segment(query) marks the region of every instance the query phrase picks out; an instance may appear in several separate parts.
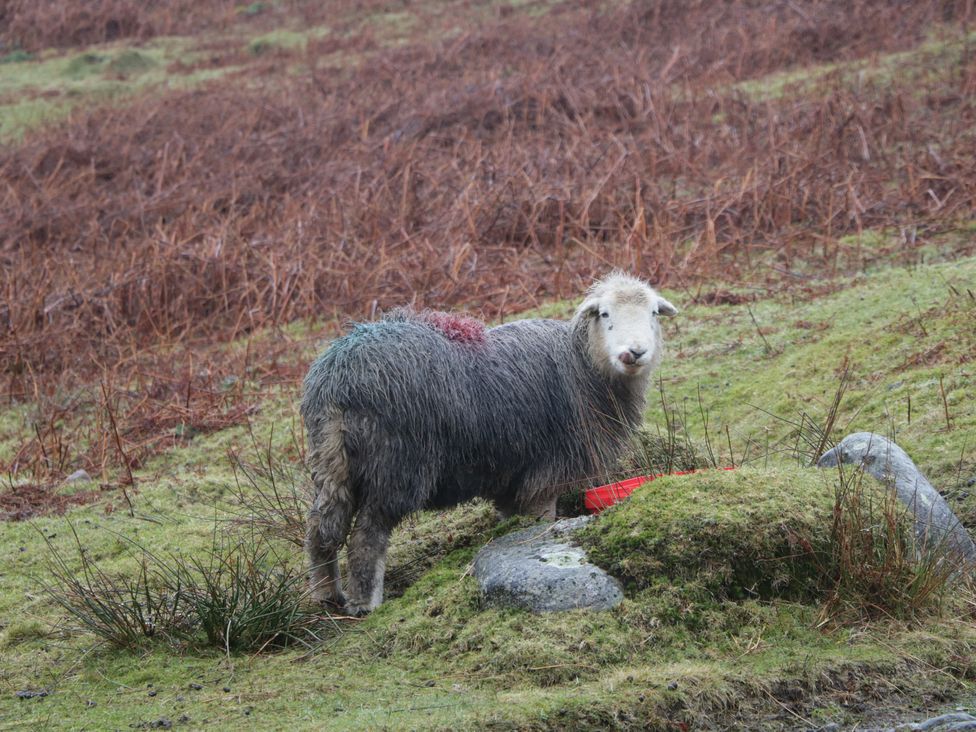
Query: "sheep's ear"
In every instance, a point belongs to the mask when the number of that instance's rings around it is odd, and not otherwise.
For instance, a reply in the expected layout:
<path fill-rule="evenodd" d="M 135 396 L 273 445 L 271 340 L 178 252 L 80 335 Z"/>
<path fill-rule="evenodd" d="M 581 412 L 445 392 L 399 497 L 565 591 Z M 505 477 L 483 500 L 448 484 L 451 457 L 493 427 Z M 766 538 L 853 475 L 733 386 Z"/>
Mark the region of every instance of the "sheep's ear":
<path fill-rule="evenodd" d="M 665 299 L 659 296 L 658 295 L 656 305 L 656 312 L 665 316 L 673 316 L 677 315 L 679 311 L 675 306 Z"/>
<path fill-rule="evenodd" d="M 590 298 L 581 303 L 576 312 L 576 316 L 579 318 L 586 317 L 594 317 L 599 313 L 600 305 L 598 298 Z"/>

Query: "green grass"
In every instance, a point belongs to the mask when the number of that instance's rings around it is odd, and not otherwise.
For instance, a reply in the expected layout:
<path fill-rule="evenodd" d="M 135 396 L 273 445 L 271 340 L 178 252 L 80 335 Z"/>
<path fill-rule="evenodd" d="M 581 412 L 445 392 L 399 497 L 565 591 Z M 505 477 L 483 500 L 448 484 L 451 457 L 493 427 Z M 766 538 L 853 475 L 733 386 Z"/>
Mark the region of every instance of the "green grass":
<path fill-rule="evenodd" d="M 739 82 L 733 87 L 750 98 L 761 101 L 777 99 L 791 94 L 808 92 L 819 83 L 831 83 L 857 90 L 867 84 L 885 84 L 894 77 L 918 80 L 920 92 L 935 80 L 943 78 L 967 58 L 976 36 L 972 31 L 967 35 L 954 28 L 940 27 L 929 34 L 929 39 L 910 50 L 880 55 L 876 57 L 846 62 L 820 64 L 771 74 L 763 77 Z"/>
<path fill-rule="evenodd" d="M 970 332 L 976 319 L 976 302 L 968 293 L 976 291 L 976 258 L 910 269 L 894 269 L 838 282 L 839 290 L 827 296 L 794 298 L 789 292 L 745 306 L 689 306 L 675 323 L 670 343 L 671 359 L 659 375 L 667 399 L 685 416 L 689 432 L 703 439 L 698 402 L 699 387 L 705 407 L 712 413 L 711 436 L 726 462 L 766 461 L 766 444 L 775 449 L 789 447 L 790 425 L 770 416 L 796 421 L 802 412 L 823 416 L 833 396 L 845 358 L 851 365 L 852 383 L 841 406 L 838 439 L 848 432 L 863 430 L 890 432 L 940 488 L 954 487 L 961 461 L 971 460 L 976 446 L 970 439 L 976 426 L 976 405 L 966 396 L 972 394 L 976 357 L 976 342 L 962 334 Z M 663 422 L 663 409 L 657 401 L 648 413 L 652 422 Z M 725 440 L 717 439 L 729 427 L 734 455 L 730 455 Z M 912 405 L 911 422 L 908 411 L 909 397 Z"/>
<path fill-rule="evenodd" d="M 261 55 L 275 50 L 296 51 L 303 51 L 309 41 L 327 36 L 331 31 L 326 27 L 318 27 L 303 31 L 280 29 L 252 38 L 248 43 L 247 49 L 254 55 Z"/>
<path fill-rule="evenodd" d="M 198 437 L 151 460 L 137 475 L 134 519 L 113 490 L 98 504 L 25 524 L 6 524 L 0 545 L 0 638 L 5 660 L 0 676 L 0 721 L 28 727 L 68 719 L 79 726 L 108 728 L 181 717 L 222 728 L 244 723 L 258 729 L 305 728 L 649 727 L 763 716 L 770 728 L 790 728 L 798 721 L 769 697 L 795 687 L 797 713 L 846 720 L 840 703 L 851 678 L 865 700 L 876 694 L 917 702 L 927 694 L 951 696 L 965 693 L 975 670 L 976 638 L 963 597 L 951 595 L 942 616 L 926 616 L 912 624 L 888 621 L 820 629 L 821 605 L 810 587 L 810 567 L 784 559 L 792 532 L 826 530 L 834 475 L 796 466 L 790 424 L 802 411 L 821 418 L 832 400 L 845 357 L 853 378 L 840 409 L 838 437 L 857 429 L 891 432 L 969 521 L 976 508 L 957 486 L 976 474 L 976 405 L 972 404 L 973 380 L 976 258 L 843 277 L 817 295 L 787 292 L 734 307 L 692 305 L 686 293 L 666 292 L 683 312 L 666 326 L 670 352 L 659 374 L 667 403 L 698 446 L 705 443 L 701 412 L 708 411 L 711 446 L 719 463 L 748 462 L 744 470 L 659 480 L 634 498 L 631 511 L 613 510 L 590 532 L 594 556 L 628 581 L 627 599 L 613 613 L 541 615 L 482 608 L 467 566 L 478 546 L 516 523 L 497 528 L 486 503 L 412 517 L 395 534 L 388 570 L 393 597 L 375 613 L 319 647 L 254 656 L 165 650 L 116 651 L 74 627 L 39 589 L 46 573 L 45 537 L 70 556 L 70 520 L 91 560 L 110 573 L 133 573 L 138 567 L 123 536 L 161 553 L 178 550 L 203 559 L 211 549 L 214 520 L 229 532 L 240 509 L 228 448 L 253 456 L 252 438 L 244 426 Z M 251 427 L 277 461 L 294 460 L 295 388 L 271 390 Z M 287 329 L 298 359 L 309 360 L 318 348 L 304 323 Z M 27 428 L 24 410 L 5 409 L 0 423 L 10 439 Z M 660 396 L 652 392 L 646 420 L 652 434 L 665 428 Z M 16 690 L 49 689 L 45 698 L 17 700 Z M 547 315 L 566 316 L 573 304 L 559 302 L 543 309 Z M 946 428 L 939 376 L 944 384 L 951 429 Z M 293 568 L 301 565 L 299 550 L 284 550 Z M 912 395 L 912 422 L 907 421 L 907 396 Z"/>
<path fill-rule="evenodd" d="M 76 109 L 128 99 L 138 93 L 152 89 L 168 88 L 172 89 L 187 88 L 218 77 L 233 69 L 228 66 L 215 69 L 202 69 L 186 74 L 172 74 L 167 67 L 178 60 L 190 64 L 201 55 L 192 50 L 192 43 L 186 39 L 164 38 L 136 47 L 117 44 L 97 46 L 83 52 L 70 52 L 66 54 L 45 53 L 38 57 L 6 62 L 0 71 L 0 142 L 17 142 L 28 131 L 44 123 L 64 118 Z"/>

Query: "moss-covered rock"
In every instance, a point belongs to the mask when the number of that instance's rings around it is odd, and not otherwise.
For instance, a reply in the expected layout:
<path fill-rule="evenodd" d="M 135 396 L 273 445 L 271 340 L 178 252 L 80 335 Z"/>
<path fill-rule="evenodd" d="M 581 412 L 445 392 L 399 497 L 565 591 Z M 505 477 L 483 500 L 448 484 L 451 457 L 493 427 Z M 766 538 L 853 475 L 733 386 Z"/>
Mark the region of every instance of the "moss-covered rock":
<path fill-rule="evenodd" d="M 708 470 L 691 475 L 662 477 L 638 489 L 629 499 L 606 511 L 579 535 L 592 561 L 623 580 L 631 592 L 675 582 L 696 587 L 718 599 L 772 598 L 779 597 L 798 599 L 814 597 L 821 572 L 821 558 L 815 548 L 825 546 L 830 535 L 834 491 L 829 474 L 812 470 L 742 468 L 734 471 Z"/>

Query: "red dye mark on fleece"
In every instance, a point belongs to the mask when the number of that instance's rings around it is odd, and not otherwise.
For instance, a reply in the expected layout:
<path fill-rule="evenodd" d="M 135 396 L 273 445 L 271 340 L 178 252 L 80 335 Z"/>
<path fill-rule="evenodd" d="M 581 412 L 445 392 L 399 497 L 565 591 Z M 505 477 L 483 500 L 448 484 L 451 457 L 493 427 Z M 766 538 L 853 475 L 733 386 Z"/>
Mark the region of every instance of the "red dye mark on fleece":
<path fill-rule="evenodd" d="M 479 345 L 484 344 L 486 337 L 485 332 L 486 328 L 485 324 L 474 318 L 457 314 L 434 311 L 429 311 L 422 314 L 421 320 L 443 334 L 450 340 L 460 343 L 472 345 Z"/>

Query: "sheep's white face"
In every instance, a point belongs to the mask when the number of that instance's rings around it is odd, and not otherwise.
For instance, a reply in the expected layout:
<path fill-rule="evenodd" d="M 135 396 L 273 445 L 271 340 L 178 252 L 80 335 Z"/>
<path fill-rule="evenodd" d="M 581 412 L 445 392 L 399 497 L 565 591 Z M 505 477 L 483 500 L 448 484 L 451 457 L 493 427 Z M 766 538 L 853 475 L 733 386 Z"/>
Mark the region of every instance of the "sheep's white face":
<path fill-rule="evenodd" d="M 637 376 L 649 373 L 660 361 L 663 349 L 659 316 L 677 314 L 676 308 L 646 285 L 635 286 L 633 281 L 628 281 L 626 287 L 609 285 L 596 291 L 580 306 L 578 317 L 590 318 L 590 332 L 589 347 L 591 358 L 596 366 L 611 375 Z"/>

